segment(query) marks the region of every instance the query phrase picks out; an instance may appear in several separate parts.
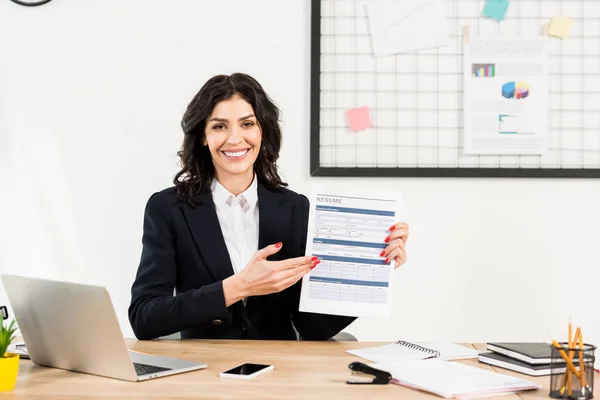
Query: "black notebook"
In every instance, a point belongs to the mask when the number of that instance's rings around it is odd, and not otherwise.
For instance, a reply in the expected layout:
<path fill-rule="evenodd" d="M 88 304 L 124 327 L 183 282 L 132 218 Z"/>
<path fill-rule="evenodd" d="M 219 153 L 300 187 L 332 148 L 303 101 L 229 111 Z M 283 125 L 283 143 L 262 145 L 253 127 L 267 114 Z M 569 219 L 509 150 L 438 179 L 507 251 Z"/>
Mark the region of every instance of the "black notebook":
<path fill-rule="evenodd" d="M 551 343 L 535 342 L 492 342 L 487 344 L 487 350 L 507 356 L 524 362 L 532 365 L 545 364 L 550 364 L 551 360 Z"/>
<path fill-rule="evenodd" d="M 480 362 L 521 373 L 533 376 L 540 376 L 549 375 L 553 373 L 562 373 L 566 370 L 566 365 L 559 367 L 555 366 L 554 371 L 551 370 L 551 364 L 531 364 L 493 352 L 488 352 L 486 353 L 481 353 L 478 357 Z"/>

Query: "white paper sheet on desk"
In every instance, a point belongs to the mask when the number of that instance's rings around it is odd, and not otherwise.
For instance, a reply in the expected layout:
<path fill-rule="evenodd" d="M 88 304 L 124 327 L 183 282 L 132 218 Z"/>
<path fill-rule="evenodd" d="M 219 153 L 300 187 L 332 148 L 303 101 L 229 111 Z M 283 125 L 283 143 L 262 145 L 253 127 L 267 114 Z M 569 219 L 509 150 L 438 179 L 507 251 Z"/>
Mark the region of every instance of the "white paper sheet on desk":
<path fill-rule="evenodd" d="M 446 44 L 449 35 L 444 0 L 380 0 L 367 4 L 367 12 L 373 50 L 375 56 L 381 56 L 441 46 Z"/>
<path fill-rule="evenodd" d="M 539 385 L 533 382 L 513 376 L 494 372 L 484 369 L 455 362 L 446 361 L 435 358 L 419 361 L 383 364 L 381 363 L 371 364 L 372 367 L 389 372 L 394 379 L 393 383 L 420 389 L 433 393 L 446 398 L 463 398 L 488 397 L 494 395 L 507 394 L 525 390 L 540 389 Z"/>
<path fill-rule="evenodd" d="M 334 189 L 315 186 L 310 197 L 310 210 L 306 249 L 306 255 L 317 255 L 321 261 L 313 270 L 303 277 L 299 311 L 349 316 L 372 316 L 385 317 L 390 315 L 392 295 L 392 274 L 394 270 L 394 261 L 387 264 L 380 254 L 387 245 L 385 238 L 391 233 L 389 229 L 394 223 L 399 221 L 401 197 L 399 192 L 387 191 Z"/>

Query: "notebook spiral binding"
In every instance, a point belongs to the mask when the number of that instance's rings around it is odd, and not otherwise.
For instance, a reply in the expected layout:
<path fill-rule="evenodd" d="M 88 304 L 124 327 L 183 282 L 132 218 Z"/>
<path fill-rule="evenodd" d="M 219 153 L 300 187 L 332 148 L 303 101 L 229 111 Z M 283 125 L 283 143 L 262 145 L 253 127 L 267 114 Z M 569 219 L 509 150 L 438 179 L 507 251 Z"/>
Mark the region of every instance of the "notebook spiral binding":
<path fill-rule="evenodd" d="M 431 349 L 409 342 L 403 341 L 396 341 L 395 344 L 406 347 L 432 355 L 432 357 L 439 357 L 441 352 Z"/>

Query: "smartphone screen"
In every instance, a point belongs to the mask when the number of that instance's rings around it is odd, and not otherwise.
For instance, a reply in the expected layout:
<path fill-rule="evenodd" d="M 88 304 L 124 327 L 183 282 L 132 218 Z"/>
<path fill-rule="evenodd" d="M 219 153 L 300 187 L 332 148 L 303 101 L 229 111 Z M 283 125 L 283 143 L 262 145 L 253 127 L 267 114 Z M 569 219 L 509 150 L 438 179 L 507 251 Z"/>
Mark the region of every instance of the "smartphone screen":
<path fill-rule="evenodd" d="M 228 370 L 223 372 L 224 374 L 239 375 L 251 375 L 266 368 L 270 367 L 270 365 L 258 364 L 248 363 L 243 364 Z"/>

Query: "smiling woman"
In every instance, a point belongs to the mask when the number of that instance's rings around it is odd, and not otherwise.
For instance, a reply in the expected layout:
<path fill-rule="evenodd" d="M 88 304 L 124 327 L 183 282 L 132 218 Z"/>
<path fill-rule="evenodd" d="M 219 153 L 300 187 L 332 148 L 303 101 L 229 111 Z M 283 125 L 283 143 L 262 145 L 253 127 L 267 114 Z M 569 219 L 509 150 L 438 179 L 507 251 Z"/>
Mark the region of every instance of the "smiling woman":
<path fill-rule="evenodd" d="M 217 75 L 207 81 L 190 103 L 182 119 L 184 138 L 180 152 L 181 169 L 174 179 L 174 187 L 153 194 L 146 204 L 141 259 L 133 286 L 129 317 L 135 335 L 140 339 L 151 339 L 180 332 L 182 338 L 283 339 L 325 340 L 335 336 L 356 318 L 299 312 L 300 279 L 319 263 L 318 257 L 305 256 L 309 207 L 307 198 L 288 189 L 279 176 L 276 165 L 281 144 L 279 111 L 256 80 L 246 74 Z M 399 223 L 390 228 L 391 234 L 381 241 L 390 242 L 381 257 L 395 257 L 398 266 L 406 260 L 404 243 L 408 236 L 407 224 Z"/>
<path fill-rule="evenodd" d="M 182 126 L 185 136 L 182 149 L 179 153 L 183 169 L 175 176 L 174 183 L 181 200 L 194 202 L 194 196 L 209 189 L 213 178 L 220 173 L 238 182 L 247 181 L 255 168 L 259 179 L 264 179 L 264 184 L 273 189 L 287 186 L 278 175 L 276 164 L 279 154 L 282 137 L 279 125 L 279 110 L 255 79 L 245 74 L 228 75 L 218 75 L 208 80 L 190 103 L 183 117 Z M 249 150 L 250 154 L 232 154 L 232 153 Z M 233 162 L 238 156 L 243 162 Z M 223 152 L 229 152 L 229 156 Z"/>
<path fill-rule="evenodd" d="M 230 99 L 220 102 L 215 108 L 211 116 L 205 130 L 206 137 L 203 144 L 209 148 L 216 171 L 216 177 L 219 181 L 231 179 L 239 174 L 244 182 L 253 175 L 253 166 L 258 156 L 261 145 L 262 135 L 251 105 L 237 94 Z M 237 118 L 240 114 L 242 117 Z"/>

